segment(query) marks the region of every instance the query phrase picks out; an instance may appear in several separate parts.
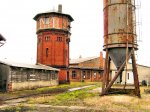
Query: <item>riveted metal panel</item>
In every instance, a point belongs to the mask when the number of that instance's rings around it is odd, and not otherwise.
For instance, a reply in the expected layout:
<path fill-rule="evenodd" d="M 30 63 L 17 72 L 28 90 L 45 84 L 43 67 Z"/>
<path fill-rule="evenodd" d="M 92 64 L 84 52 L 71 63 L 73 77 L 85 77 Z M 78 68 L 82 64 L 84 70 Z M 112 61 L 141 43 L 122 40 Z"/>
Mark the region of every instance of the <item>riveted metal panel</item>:
<path fill-rule="evenodd" d="M 134 0 L 104 0 L 104 50 L 108 49 L 108 53 L 110 57 L 114 62 L 116 66 L 117 67 L 118 67 L 125 61 L 126 57 L 126 48 L 128 47 L 129 49 L 133 48 L 137 49 L 137 44 L 135 43 L 136 39 L 136 35 L 134 23 L 135 23 L 134 16 L 135 11 Z M 129 51 L 131 51 L 130 49 Z"/>
<path fill-rule="evenodd" d="M 109 45 L 114 44 L 127 44 L 127 41 L 130 44 L 134 44 L 132 45 L 128 45 L 132 47 L 133 45 L 136 49 L 137 47 L 137 45 L 134 45 L 137 43 L 134 43 L 136 38 L 133 14 L 135 9 L 133 0 L 104 0 L 104 49 L 110 47 Z M 127 5 L 128 3 L 128 7 Z"/>

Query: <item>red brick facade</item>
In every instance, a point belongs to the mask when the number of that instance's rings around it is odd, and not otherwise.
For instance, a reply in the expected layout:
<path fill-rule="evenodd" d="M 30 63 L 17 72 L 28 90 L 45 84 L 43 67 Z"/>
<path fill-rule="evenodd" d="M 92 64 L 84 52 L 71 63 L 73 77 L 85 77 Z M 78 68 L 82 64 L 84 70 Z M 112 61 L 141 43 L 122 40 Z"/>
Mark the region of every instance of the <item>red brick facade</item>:
<path fill-rule="evenodd" d="M 104 60 L 102 56 L 102 52 L 100 55 L 100 57 L 96 57 L 84 59 L 81 58 L 76 60 L 71 60 L 70 66 L 69 69 L 69 73 L 70 81 L 78 82 L 83 81 L 93 82 L 94 81 L 102 81 L 103 75 Z"/>
<path fill-rule="evenodd" d="M 42 64 L 51 66 L 56 67 L 68 67 L 69 63 L 69 41 L 68 34 L 64 33 L 66 32 L 59 31 L 53 30 L 55 31 L 51 30 L 53 31 L 47 31 L 39 33 L 38 36 L 37 53 L 37 63 L 41 63 Z"/>
<path fill-rule="evenodd" d="M 68 72 L 69 62 L 69 50 L 70 34 L 71 36 L 70 29 L 70 25 L 73 20 L 73 19 L 70 15 L 61 13 L 62 12 L 47 12 L 45 13 L 41 13 L 37 14 L 34 18 L 36 20 L 37 24 L 37 63 L 38 63 L 42 64 L 61 69 L 60 70 L 59 75 L 59 79 L 60 83 L 63 82 L 68 81 L 67 72 Z"/>
<path fill-rule="evenodd" d="M 87 82 L 102 81 L 103 75 L 103 70 L 99 69 L 101 70 L 89 68 L 71 68 L 70 66 L 69 73 L 70 81 L 75 82 L 80 82 L 84 81 Z"/>

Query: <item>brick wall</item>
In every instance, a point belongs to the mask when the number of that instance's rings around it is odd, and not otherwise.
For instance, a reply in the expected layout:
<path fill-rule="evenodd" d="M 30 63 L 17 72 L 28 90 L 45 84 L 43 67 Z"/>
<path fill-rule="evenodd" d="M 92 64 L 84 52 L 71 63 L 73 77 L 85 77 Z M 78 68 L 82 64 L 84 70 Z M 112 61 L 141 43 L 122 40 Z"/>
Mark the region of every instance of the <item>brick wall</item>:
<path fill-rule="evenodd" d="M 39 63 L 51 66 L 63 66 L 67 67 L 69 64 L 69 43 L 66 42 L 68 38 L 65 33 L 63 33 L 55 31 L 49 31 L 41 33 L 38 36 L 37 54 L 37 63 Z M 46 40 L 47 36 L 49 39 L 50 40 Z M 49 49 L 48 50 L 48 51 L 45 50 Z"/>
<path fill-rule="evenodd" d="M 80 82 L 84 81 L 87 82 L 102 81 L 103 73 L 103 71 L 97 70 L 87 70 L 81 69 L 75 68 L 77 69 L 73 68 L 75 69 L 69 69 L 70 81 L 75 82 Z M 73 72 L 75 72 L 76 76 L 77 77 L 73 77 Z"/>

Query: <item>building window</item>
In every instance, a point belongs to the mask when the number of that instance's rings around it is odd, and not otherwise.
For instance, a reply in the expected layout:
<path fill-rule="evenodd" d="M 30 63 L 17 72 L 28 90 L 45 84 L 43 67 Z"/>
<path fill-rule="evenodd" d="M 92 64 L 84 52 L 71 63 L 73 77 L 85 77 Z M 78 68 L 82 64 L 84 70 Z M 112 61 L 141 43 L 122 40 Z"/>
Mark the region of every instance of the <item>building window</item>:
<path fill-rule="evenodd" d="M 87 71 L 87 79 L 91 79 L 90 78 L 91 74 L 90 76 L 90 71 Z"/>
<path fill-rule="evenodd" d="M 83 77 L 84 80 L 86 77 L 86 72 L 84 70 L 82 75 Z"/>
<path fill-rule="evenodd" d="M 76 71 L 72 71 L 72 79 L 76 79 Z"/>
<path fill-rule="evenodd" d="M 62 41 L 62 37 L 57 37 L 57 41 L 60 42 Z"/>
<path fill-rule="evenodd" d="M 49 24 L 49 17 L 45 17 L 44 20 L 45 24 Z"/>
<path fill-rule="evenodd" d="M 50 36 L 45 36 L 45 41 L 47 41 L 45 42 L 50 41 Z"/>
<path fill-rule="evenodd" d="M 96 78 L 96 72 L 94 72 L 94 78 Z"/>
<path fill-rule="evenodd" d="M 49 50 L 50 49 L 46 48 L 46 57 L 48 57 L 48 54 Z"/>
<path fill-rule="evenodd" d="M 57 72 L 56 74 L 53 70 L 51 76 L 52 80 L 57 80 Z"/>
<path fill-rule="evenodd" d="M 99 71 L 98 74 L 99 72 L 99 77 L 100 79 L 103 75 L 103 71 Z M 111 72 L 110 70 L 110 75 L 111 75 L 112 70 Z M 110 77 L 111 77 L 112 76 L 110 76 Z"/>
<path fill-rule="evenodd" d="M 52 80 L 53 80 L 57 79 L 55 78 L 55 74 L 51 74 L 52 76 Z"/>

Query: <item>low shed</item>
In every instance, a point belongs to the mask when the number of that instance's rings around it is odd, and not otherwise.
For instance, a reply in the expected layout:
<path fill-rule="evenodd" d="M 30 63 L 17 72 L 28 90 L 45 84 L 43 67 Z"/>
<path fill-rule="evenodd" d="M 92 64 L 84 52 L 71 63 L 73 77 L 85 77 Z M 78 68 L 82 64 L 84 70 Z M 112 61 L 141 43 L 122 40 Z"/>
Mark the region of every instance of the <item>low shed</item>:
<path fill-rule="evenodd" d="M 6 62 L 0 62 L 0 91 L 12 91 L 16 90 L 31 89 L 40 87 L 49 86 L 58 85 L 58 75 L 59 69 L 56 69 L 48 66 L 42 65 L 36 65 L 22 64 Z"/>

